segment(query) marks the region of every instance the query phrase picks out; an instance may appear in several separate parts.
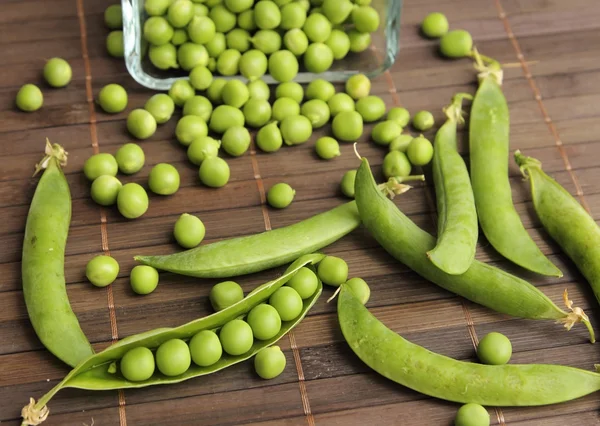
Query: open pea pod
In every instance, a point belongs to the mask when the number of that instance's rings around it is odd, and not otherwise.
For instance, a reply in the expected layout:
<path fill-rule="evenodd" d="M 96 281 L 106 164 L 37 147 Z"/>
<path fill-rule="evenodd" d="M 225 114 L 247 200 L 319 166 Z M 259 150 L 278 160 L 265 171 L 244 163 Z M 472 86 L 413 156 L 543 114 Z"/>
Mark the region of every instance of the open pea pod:
<path fill-rule="evenodd" d="M 215 372 L 248 359 L 264 348 L 272 345 L 299 323 L 318 299 L 322 291 L 322 285 L 320 281 L 317 291 L 309 298 L 303 301 L 303 307 L 299 316 L 290 321 L 282 321 L 281 331 L 274 337 L 265 341 L 256 340 L 249 351 L 239 356 L 234 356 L 224 353 L 219 361 L 209 367 L 201 367 L 194 364 L 183 374 L 171 377 L 163 375 L 157 370 L 149 380 L 136 382 L 128 381 L 119 373 L 115 371 L 115 364 L 131 349 L 138 347 L 156 348 L 166 341 L 174 338 L 188 340 L 202 330 L 216 330 L 231 320 L 245 316 L 252 308 L 266 301 L 279 288 L 289 281 L 300 268 L 318 263 L 325 257 L 321 254 L 309 254 L 301 257 L 289 266 L 283 275 L 256 288 L 241 301 L 225 309 L 205 317 L 195 320 L 174 328 L 160 328 L 127 337 L 110 346 L 103 351 L 87 358 L 78 365 L 58 384 L 36 402 L 32 399 L 22 411 L 23 425 L 40 424 L 48 415 L 47 403 L 59 390 L 66 388 L 76 388 L 90 390 L 109 390 L 146 387 L 156 385 L 176 383 Z"/>

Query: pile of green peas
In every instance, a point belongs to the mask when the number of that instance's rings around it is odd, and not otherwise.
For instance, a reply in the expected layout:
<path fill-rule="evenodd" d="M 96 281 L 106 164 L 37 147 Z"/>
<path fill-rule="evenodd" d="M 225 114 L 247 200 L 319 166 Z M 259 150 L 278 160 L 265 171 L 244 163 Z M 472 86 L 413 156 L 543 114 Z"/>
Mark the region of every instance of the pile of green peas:
<path fill-rule="evenodd" d="M 473 44 L 472 36 L 465 30 L 460 29 L 449 31 L 449 23 L 445 15 L 438 12 L 434 12 L 427 15 L 421 23 L 421 32 L 425 37 L 433 39 L 440 38 L 440 43 L 439 48 L 442 55 L 448 58 L 461 58 L 472 54 Z"/>

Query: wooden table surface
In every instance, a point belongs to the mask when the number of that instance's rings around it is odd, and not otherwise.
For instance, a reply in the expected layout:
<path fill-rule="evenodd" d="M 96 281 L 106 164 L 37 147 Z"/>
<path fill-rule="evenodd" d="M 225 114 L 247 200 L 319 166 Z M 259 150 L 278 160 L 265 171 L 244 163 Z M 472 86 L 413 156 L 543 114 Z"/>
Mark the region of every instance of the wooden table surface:
<path fill-rule="evenodd" d="M 89 185 L 81 171 L 84 160 L 97 151 L 113 153 L 130 138 L 125 129 L 125 113 L 110 116 L 99 111 L 92 99 L 106 83 L 121 83 L 130 93 L 129 109 L 142 106 L 152 92 L 134 83 L 121 61 L 107 57 L 102 12 L 113 0 L 0 0 L 0 54 L 3 63 L 0 84 L 0 383 L 0 424 L 17 425 L 20 411 L 30 396 L 39 398 L 69 371 L 42 346 L 30 326 L 21 292 L 20 259 L 25 219 L 37 179 L 30 177 L 35 163 L 40 159 L 46 137 L 65 146 L 70 155 L 66 171 L 73 197 L 73 216 L 67 248 L 66 271 L 69 298 L 86 334 L 98 350 L 125 336 L 158 327 L 174 326 L 209 313 L 207 294 L 215 280 L 199 280 L 163 274 L 158 290 L 145 298 L 133 294 L 127 281 L 134 255 L 177 251 L 170 235 L 174 221 L 183 211 L 199 215 L 206 225 L 208 242 L 291 224 L 344 202 L 337 185 L 344 172 L 358 165 L 350 145 L 342 145 L 342 156 L 331 162 L 318 161 L 313 153 L 314 138 L 307 144 L 268 155 L 255 151 L 228 161 L 233 175 L 229 184 L 220 190 L 205 189 L 197 182 L 197 172 L 173 137 L 176 120 L 160 126 L 155 136 L 141 143 L 148 161 L 142 172 L 122 180 L 145 183 L 151 166 L 162 161 L 174 164 L 181 173 L 182 188 L 172 197 L 151 196 L 149 213 L 135 221 L 124 220 L 114 208 L 100 209 L 89 198 Z M 402 105 L 414 112 L 424 109 L 434 112 L 438 124 L 443 119 L 442 108 L 457 91 L 475 92 L 475 75 L 469 60 L 447 61 L 435 55 L 436 43 L 418 36 L 418 23 L 429 11 L 441 11 L 447 15 L 453 28 L 469 29 L 481 51 L 506 65 L 504 88 L 511 112 L 511 147 L 541 159 L 546 170 L 575 195 L 596 219 L 600 211 L 600 1 L 592 0 L 405 0 L 402 15 L 401 50 L 393 69 L 373 82 L 373 92 L 383 97 L 389 106 Z M 333 306 L 325 302 L 332 292 L 328 288 L 308 317 L 281 342 L 289 363 L 284 373 L 270 382 L 257 378 L 249 361 L 215 374 L 174 385 L 121 392 L 61 391 L 50 403 L 51 415 L 46 425 L 269 425 L 450 425 L 458 405 L 426 397 L 380 377 L 361 363 L 342 340 Z M 556 363 L 590 369 L 600 360 L 600 346 L 588 344 L 585 327 L 577 326 L 569 332 L 553 322 L 511 319 L 463 300 L 427 282 L 387 255 L 365 231 L 360 229 L 324 250 L 347 260 L 351 276 L 361 276 L 372 286 L 371 311 L 392 329 L 426 348 L 458 359 L 474 360 L 474 344 L 489 331 L 503 332 L 513 341 L 513 363 Z M 523 221 L 540 248 L 565 272 L 561 279 L 540 278 L 508 264 L 482 240 L 476 256 L 531 280 L 559 305 L 565 287 L 576 304 L 585 309 L 599 331 L 600 310 L 586 282 L 545 233 L 533 211 L 527 186 L 511 163 L 513 198 Z M 558 426 L 600 424 L 598 394 L 550 407 L 490 409 L 493 424 Z M 435 231 L 434 193 L 430 181 L 397 198 L 399 207 L 425 229 Z M 108 252 L 120 262 L 121 272 L 115 284 L 102 290 L 85 281 L 84 268 L 89 258 Z M 44 87 L 40 76 L 44 60 L 57 55 L 69 60 L 73 68 L 73 82 L 61 90 Z M 46 101 L 41 111 L 27 115 L 14 109 L 14 98 L 19 86 L 29 82 L 42 84 Z M 265 189 L 283 180 L 297 189 L 296 201 L 288 208 L 277 212 L 264 206 Z M 367 131 L 359 148 L 379 173 L 384 151 L 368 142 Z M 246 292 L 280 272 L 272 270 L 239 279 Z M 465 137 L 459 147 L 467 155 Z"/>

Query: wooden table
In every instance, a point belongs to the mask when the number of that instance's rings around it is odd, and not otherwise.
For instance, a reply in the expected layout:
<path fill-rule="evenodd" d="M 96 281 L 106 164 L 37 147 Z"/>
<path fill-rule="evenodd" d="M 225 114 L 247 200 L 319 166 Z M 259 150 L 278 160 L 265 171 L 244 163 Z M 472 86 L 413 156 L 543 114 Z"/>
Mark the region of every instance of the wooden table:
<path fill-rule="evenodd" d="M 350 145 L 342 146 L 342 156 L 331 162 L 316 160 L 311 143 L 268 155 L 258 152 L 228 160 L 232 171 L 231 183 L 221 190 L 204 189 L 197 181 L 197 169 L 187 162 L 185 152 L 174 139 L 175 119 L 160 127 L 155 136 L 143 143 L 148 165 L 138 174 L 122 180 L 145 183 L 152 164 L 172 162 L 181 172 L 182 188 L 172 197 L 151 196 L 149 212 L 141 219 L 127 222 L 113 208 L 101 209 L 89 198 L 89 185 L 81 172 L 83 163 L 93 152 L 113 152 L 130 139 L 125 130 L 125 113 L 112 116 L 100 112 L 92 100 L 102 86 L 109 83 L 124 84 L 130 95 L 130 107 L 141 107 L 151 93 L 131 80 L 123 64 L 105 54 L 102 12 L 113 0 L 0 0 L 0 51 L 3 63 L 0 87 L 0 406 L 0 423 L 15 426 L 21 408 L 31 396 L 38 398 L 69 370 L 40 345 L 29 323 L 21 292 L 20 255 L 25 219 L 37 179 L 30 178 L 35 163 L 40 159 L 45 137 L 65 145 L 70 155 L 66 171 L 73 198 L 73 215 L 66 260 L 67 291 L 84 330 L 98 350 L 117 339 L 155 327 L 174 326 L 208 313 L 207 295 L 214 281 L 163 275 L 157 292 L 145 297 L 135 296 L 127 283 L 133 255 L 176 251 L 171 235 L 173 222 L 183 212 L 198 214 L 206 225 L 208 242 L 285 226 L 342 203 L 337 184 L 345 171 L 358 165 Z M 596 0 L 405 0 L 402 17 L 401 52 L 392 70 L 374 81 L 372 90 L 390 105 L 404 105 L 414 112 L 423 109 L 433 111 L 439 123 L 444 118 L 441 109 L 456 91 L 475 91 L 475 76 L 469 60 L 445 61 L 434 54 L 436 43 L 418 37 L 418 22 L 431 10 L 446 13 L 453 28 L 469 29 L 481 51 L 506 64 L 504 88 L 511 110 L 511 147 L 543 160 L 545 169 L 578 198 L 596 218 L 600 211 L 600 3 Z M 305 321 L 281 342 L 289 364 L 283 375 L 269 382 L 257 378 L 249 361 L 218 373 L 177 385 L 122 392 L 63 391 L 50 403 L 51 415 L 46 425 L 268 425 L 450 425 L 458 405 L 428 398 L 382 378 L 365 367 L 348 348 L 340 334 L 333 305 L 325 302 L 332 292 L 329 288 Z M 476 340 L 490 331 L 504 332 L 512 341 L 515 351 L 512 362 L 558 363 L 590 369 L 599 361 L 600 347 L 587 343 L 585 327 L 578 326 L 568 333 L 558 324 L 509 318 L 463 300 L 428 283 L 386 254 L 365 231 L 361 229 L 324 250 L 346 258 L 353 276 L 361 276 L 371 284 L 372 296 L 368 306 L 377 317 L 403 336 L 430 349 L 458 359 L 473 360 Z M 576 304 L 587 310 L 598 330 L 599 309 L 587 284 L 543 230 L 533 212 L 527 187 L 511 163 L 513 198 L 524 222 L 536 242 L 565 273 L 563 279 L 541 279 L 507 264 L 483 240 L 477 256 L 531 280 L 558 304 L 565 287 Z M 533 425 L 600 424 L 598 394 L 551 407 L 490 410 L 494 424 Z M 40 83 L 44 58 L 61 55 L 73 65 L 74 80 L 65 90 L 44 89 L 45 103 L 42 111 L 25 115 L 12 106 L 17 88 L 27 82 Z M 427 230 L 435 230 L 434 192 L 430 181 L 397 198 L 399 207 Z M 94 288 L 84 279 L 84 266 L 91 257 L 104 252 L 113 255 L 122 264 L 118 282 L 105 289 Z M 265 189 L 282 180 L 291 184 L 297 191 L 296 201 L 286 210 L 275 211 L 264 206 Z M 359 150 L 379 169 L 385 151 L 367 141 L 367 131 Z M 239 279 L 246 291 L 278 274 L 277 270 Z M 466 154 L 466 138 L 462 138 L 460 149 Z"/>

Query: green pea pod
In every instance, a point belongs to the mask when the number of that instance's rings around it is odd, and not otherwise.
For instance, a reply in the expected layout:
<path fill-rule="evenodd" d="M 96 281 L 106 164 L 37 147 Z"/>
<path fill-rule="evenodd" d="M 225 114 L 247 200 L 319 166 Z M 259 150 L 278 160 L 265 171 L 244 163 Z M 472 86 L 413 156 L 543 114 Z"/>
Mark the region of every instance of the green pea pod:
<path fill-rule="evenodd" d="M 158 269 L 184 275 L 205 278 L 225 278 L 258 272 L 286 264 L 302 255 L 314 252 L 336 241 L 358 227 L 361 222 L 354 201 L 353 201 L 292 225 L 258 234 L 225 240 L 169 255 L 159 256 L 135 256 L 135 260 Z"/>
<path fill-rule="evenodd" d="M 572 308 L 569 300 L 565 297 L 565 302 L 572 312 L 567 313 L 558 307 L 536 287 L 517 277 L 490 265 L 474 260 L 467 271 L 460 275 L 449 275 L 428 261 L 425 254 L 435 246 L 435 238 L 421 229 L 397 208 L 395 204 L 384 196 L 376 185 L 367 160 L 363 158 L 355 179 L 355 194 L 357 206 L 364 225 L 386 251 L 424 278 L 453 293 L 498 312 L 521 318 L 554 320 L 564 324 L 568 330 L 577 322 L 582 322 L 588 327 L 591 342 L 595 341 L 594 333 L 588 318 L 580 308 Z"/>
<path fill-rule="evenodd" d="M 593 218 L 586 211 L 576 199 L 557 182 L 546 174 L 542 169 L 540 160 L 522 155 L 519 151 L 515 151 L 515 159 L 525 177 L 529 179 L 535 211 L 543 226 L 550 235 L 560 246 L 572 260 L 590 284 L 597 300 L 600 301 L 600 229 Z"/>
<path fill-rule="evenodd" d="M 29 209 L 25 230 L 22 254 L 22 278 L 23 292 L 29 317 L 36 333 L 40 340 L 47 349 L 68 365 L 73 366 L 94 353 L 92 348 L 71 308 L 66 290 L 64 271 L 64 257 L 71 216 L 71 198 L 68 184 L 60 166 L 66 165 L 67 154 L 59 144 L 52 145 L 46 140 L 46 156 L 37 166 L 36 173 L 45 169 L 38 184 Z"/>
<path fill-rule="evenodd" d="M 459 275 L 467 271 L 474 259 L 478 235 L 477 213 L 475 207 L 473 193 L 468 172 L 465 164 L 457 149 L 457 123 L 463 122 L 461 107 L 463 99 L 473 98 L 467 94 L 456 94 L 451 105 L 445 109 L 448 119 L 436 133 L 433 163 L 433 173 L 436 196 L 438 216 L 438 233 L 436 246 L 432 250 L 428 251 L 427 255 L 433 264 L 445 272 L 452 275 Z"/>
<path fill-rule="evenodd" d="M 526 364 L 487 365 L 456 360 L 430 351 L 405 339 L 388 328 L 369 312 L 347 286 L 342 285 L 337 304 L 339 323 L 344 337 L 350 347 L 361 360 L 378 373 L 391 380 L 416 391 L 437 398 L 460 403 L 475 403 L 487 406 L 536 406 L 553 404 L 575 399 L 600 390 L 600 374 L 576 368 L 558 365 Z"/>
<path fill-rule="evenodd" d="M 239 356 L 233 356 L 225 353 L 217 363 L 207 367 L 202 367 L 192 364 L 186 372 L 178 376 L 168 377 L 157 371 L 148 380 L 137 382 L 128 381 L 120 374 L 116 372 L 115 364 L 132 348 L 141 347 L 155 349 L 166 341 L 175 338 L 188 340 L 202 330 L 216 330 L 231 320 L 245 316 L 253 307 L 268 300 L 271 295 L 288 281 L 303 266 L 316 264 L 325 257 L 320 254 L 310 254 L 297 259 L 281 277 L 259 286 L 238 303 L 213 314 L 174 328 L 161 328 L 127 337 L 81 362 L 58 384 L 36 402 L 32 398 L 29 405 L 23 408 L 22 415 L 24 420 L 22 425 L 42 423 L 26 423 L 32 419 L 45 420 L 48 414 L 46 405 L 57 392 L 65 388 L 74 388 L 90 390 L 108 390 L 134 388 L 176 383 L 215 372 L 248 359 L 264 348 L 274 344 L 301 321 L 316 302 L 322 291 L 322 285 L 320 281 L 317 291 L 309 298 L 303 301 L 303 309 L 298 317 L 290 321 L 282 321 L 281 331 L 271 339 L 263 341 L 256 340 L 249 351 Z"/>
<path fill-rule="evenodd" d="M 480 56 L 476 54 L 480 76 L 479 87 L 473 101 L 470 116 L 470 169 L 473 192 L 481 229 L 490 243 L 501 255 L 525 269 L 544 275 L 562 277 L 562 272 L 546 258 L 525 229 L 513 204 L 508 173 L 509 149 L 509 109 L 501 88 L 501 70 L 494 60 L 489 68 L 482 65 Z"/>

